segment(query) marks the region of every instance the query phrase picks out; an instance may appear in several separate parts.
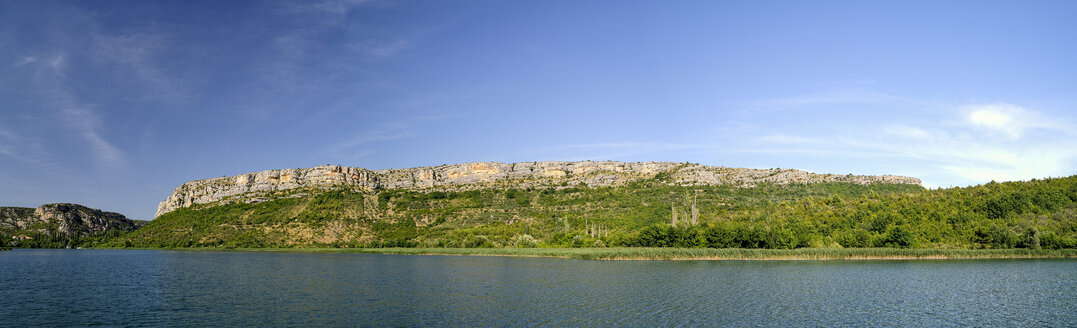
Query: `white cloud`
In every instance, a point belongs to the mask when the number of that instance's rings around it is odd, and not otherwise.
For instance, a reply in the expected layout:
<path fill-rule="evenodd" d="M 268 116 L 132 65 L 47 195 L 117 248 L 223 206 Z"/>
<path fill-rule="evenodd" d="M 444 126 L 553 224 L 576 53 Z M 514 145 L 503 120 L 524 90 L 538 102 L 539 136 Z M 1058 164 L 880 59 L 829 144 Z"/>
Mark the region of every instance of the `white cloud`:
<path fill-rule="evenodd" d="M 963 107 L 962 111 L 966 114 L 966 121 L 971 125 L 985 130 L 1003 134 L 1012 138 L 1020 138 L 1025 131 L 1032 129 L 1059 130 L 1066 128 L 1066 124 L 1043 117 L 1040 113 L 1012 104 L 1001 103 L 999 104 L 973 105 Z"/>
<path fill-rule="evenodd" d="M 930 133 L 918 128 L 911 128 L 916 138 L 880 138 L 867 143 L 852 145 L 876 149 L 883 149 L 927 162 L 941 171 L 947 173 L 958 180 L 979 183 L 995 180 L 999 182 L 1075 174 L 1072 165 L 1077 158 L 1077 144 L 1069 137 L 1045 138 L 1024 133 L 1030 129 L 1043 128 L 1052 129 L 1065 123 L 1061 118 L 1054 118 L 1052 124 L 1046 124 L 1045 117 L 1040 113 L 1011 105 L 1003 106 L 978 106 L 973 110 L 960 111 L 975 128 L 966 129 L 959 126 L 939 127 L 942 131 Z M 1001 132 L 1010 138 L 1004 142 L 990 136 Z M 909 136 L 911 133 L 897 133 L 893 135 Z"/>
<path fill-rule="evenodd" d="M 915 120 L 881 123 L 877 126 L 861 126 L 835 134 L 817 133 L 804 136 L 791 136 L 779 133 L 762 134 L 754 140 L 760 147 L 738 150 L 743 153 L 785 154 L 792 153 L 847 159 L 847 163 L 836 163 L 831 165 L 844 165 L 862 161 L 866 163 L 880 163 L 913 173 L 924 180 L 925 185 L 934 186 L 977 184 L 992 181 L 1009 181 L 1077 174 L 1077 131 L 1069 128 L 1073 124 L 1064 117 L 1056 117 L 1013 104 L 1001 104 L 954 106 L 928 116 L 919 115 Z"/>
<path fill-rule="evenodd" d="M 1007 115 L 997 111 L 979 110 L 971 113 L 969 117 L 971 121 L 975 124 L 992 128 L 1001 129 L 1006 127 L 1011 122 L 1011 118 Z"/>

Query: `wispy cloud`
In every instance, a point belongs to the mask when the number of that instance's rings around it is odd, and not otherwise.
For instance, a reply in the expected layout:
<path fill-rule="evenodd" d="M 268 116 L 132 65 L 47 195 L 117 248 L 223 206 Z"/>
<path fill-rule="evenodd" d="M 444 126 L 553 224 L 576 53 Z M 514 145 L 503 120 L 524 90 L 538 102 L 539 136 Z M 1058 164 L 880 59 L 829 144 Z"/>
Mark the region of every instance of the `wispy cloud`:
<path fill-rule="evenodd" d="M 306 98 L 340 90 L 370 88 L 369 83 L 378 83 L 378 77 L 372 77 L 367 62 L 389 59 L 416 47 L 426 31 L 414 31 L 407 29 L 373 29 L 364 21 L 358 20 L 353 13 L 360 10 L 373 10 L 392 5 L 392 1 L 329 0 L 325 1 L 285 3 L 274 8 L 274 13 L 293 23 L 268 30 L 261 36 L 269 40 L 267 54 L 250 59 L 256 69 L 248 82 L 252 85 L 241 89 L 239 112 L 257 120 L 291 115 L 288 110 L 304 103 Z M 353 105 L 350 94 L 329 98 L 322 96 L 310 101 L 331 102 L 326 107 Z"/>
<path fill-rule="evenodd" d="M 1065 131 L 1072 131 L 1072 127 L 1060 120 L 1045 117 L 1038 112 L 1030 110 L 1011 104 L 1000 103 L 999 104 L 972 105 L 963 107 L 962 111 L 966 116 L 966 122 L 974 126 L 993 132 L 1001 133 L 1012 138 L 1020 138 L 1025 130 L 1034 129 Z"/>
<path fill-rule="evenodd" d="M 753 101 L 745 104 L 754 110 L 767 109 L 780 109 L 785 110 L 806 107 L 821 105 L 838 104 L 904 104 L 921 103 L 918 101 L 890 93 L 867 89 L 839 89 L 825 92 L 789 97 Z"/>
<path fill-rule="evenodd" d="M 433 121 L 444 119 L 446 115 L 436 114 L 429 115 L 419 115 L 407 120 L 388 121 L 363 130 L 339 142 L 332 144 L 324 149 L 324 153 L 339 159 L 353 159 L 367 156 L 372 154 L 378 143 L 414 137 L 421 125 Z"/>
<path fill-rule="evenodd" d="M 23 56 L 12 65 L 16 68 L 21 68 L 28 67 L 34 70 L 36 77 L 40 79 L 43 78 L 42 74 L 50 74 L 47 77 L 57 76 L 64 77 L 66 62 L 67 64 L 67 55 L 63 53 L 47 56 Z"/>
<path fill-rule="evenodd" d="M 23 57 L 16 61 L 13 65 L 17 67 L 36 62 L 39 58 L 32 56 L 23 56 Z"/>
<path fill-rule="evenodd" d="M 369 40 L 353 43 L 349 47 L 352 51 L 364 54 L 373 57 L 389 57 L 414 47 L 416 41 L 407 39 L 400 38 L 388 41 L 380 40 Z"/>
<path fill-rule="evenodd" d="M 896 125 L 883 128 L 882 132 L 885 134 L 890 135 L 895 137 L 913 139 L 925 139 L 931 137 L 930 133 L 922 129 L 914 127 L 901 125 Z"/>
<path fill-rule="evenodd" d="M 60 101 L 60 113 L 64 120 L 85 142 L 91 146 L 93 155 L 99 163 L 111 168 L 118 168 L 125 165 L 124 153 L 102 136 L 101 131 L 102 124 L 100 118 L 86 106 L 75 102 L 74 98 L 69 95 Z"/>
<path fill-rule="evenodd" d="M 292 11 L 301 12 L 317 12 L 334 14 L 339 15 L 344 15 L 358 8 L 388 1 L 368 0 L 324 0 L 320 1 L 298 2 L 288 8 Z"/>
<path fill-rule="evenodd" d="M 816 138 L 812 138 L 801 136 L 788 135 L 783 133 L 775 133 L 758 138 L 758 140 L 765 143 L 778 144 L 811 144 L 821 142 L 821 139 Z"/>
<path fill-rule="evenodd" d="M 365 131 L 346 140 L 333 145 L 330 149 L 342 150 L 355 148 L 372 142 L 393 140 L 405 138 L 413 136 L 410 125 L 399 123 L 385 124 L 379 127 Z"/>
<path fill-rule="evenodd" d="M 6 129 L 0 128 L 0 155 L 8 157 L 20 161 L 33 164 L 41 164 L 42 162 L 39 158 L 42 154 L 36 142 L 31 142 L 26 138 Z"/>
<path fill-rule="evenodd" d="M 939 113 L 933 123 L 880 122 L 877 126 L 865 126 L 839 133 L 815 133 L 810 136 L 794 136 L 777 133 L 755 138 L 760 147 L 742 151 L 769 152 L 799 151 L 804 153 L 852 158 L 866 156 L 873 158 L 891 158 L 909 168 L 909 172 L 918 172 L 927 186 L 972 184 L 996 181 L 1024 180 L 1077 173 L 1074 164 L 1077 160 L 1077 132 L 1069 128 L 1073 124 L 1062 117 L 1053 117 L 1018 105 L 1002 103 L 998 104 L 957 106 Z M 788 147 L 796 144 L 795 150 Z"/>
<path fill-rule="evenodd" d="M 111 65 L 126 71 L 144 88 L 137 93 L 142 98 L 153 101 L 170 103 L 182 100 L 189 96 L 192 92 L 189 84 L 176 77 L 174 72 L 167 72 L 162 68 L 165 56 L 172 50 L 167 34 L 144 31 L 137 33 L 119 34 L 89 33 L 93 48 L 89 54 L 95 61 Z"/>
<path fill-rule="evenodd" d="M 92 106 L 81 101 L 68 87 L 66 53 L 50 56 L 28 56 L 23 58 L 34 58 L 26 61 L 23 65 L 36 65 L 37 87 L 43 91 L 46 106 L 56 110 L 55 115 L 72 131 L 74 136 L 79 138 L 89 146 L 91 155 L 99 164 L 106 168 L 117 169 L 124 167 L 126 163 L 125 156 L 121 150 L 103 136 L 104 125 L 101 119 L 91 108 Z M 4 153 L 11 155 L 19 155 L 7 148 Z M 7 132 L 8 140 L 16 134 Z M 20 155 L 24 160 L 33 158 Z"/>
<path fill-rule="evenodd" d="M 518 156 L 522 158 L 530 158 L 548 160 L 576 161 L 581 160 L 623 160 L 640 157 L 656 158 L 659 154 L 675 152 L 702 152 L 712 149 L 713 146 L 701 143 L 676 143 L 654 142 L 619 141 L 621 142 L 605 142 L 570 144 L 530 149 L 520 152 Z"/>

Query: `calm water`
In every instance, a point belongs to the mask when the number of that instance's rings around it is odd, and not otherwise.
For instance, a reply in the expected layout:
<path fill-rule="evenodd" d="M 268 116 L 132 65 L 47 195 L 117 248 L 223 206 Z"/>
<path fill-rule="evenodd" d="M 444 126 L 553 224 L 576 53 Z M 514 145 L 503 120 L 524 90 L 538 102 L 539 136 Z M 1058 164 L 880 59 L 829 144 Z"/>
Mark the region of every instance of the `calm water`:
<path fill-rule="evenodd" d="M 0 326 L 424 326 L 950 326 L 1071 326 L 1077 324 L 1077 260 L 801 262 L 718 262 L 584 261 L 557 259 L 487 257 L 199 252 L 118 250 L 17 250 L 0 253 Z"/>

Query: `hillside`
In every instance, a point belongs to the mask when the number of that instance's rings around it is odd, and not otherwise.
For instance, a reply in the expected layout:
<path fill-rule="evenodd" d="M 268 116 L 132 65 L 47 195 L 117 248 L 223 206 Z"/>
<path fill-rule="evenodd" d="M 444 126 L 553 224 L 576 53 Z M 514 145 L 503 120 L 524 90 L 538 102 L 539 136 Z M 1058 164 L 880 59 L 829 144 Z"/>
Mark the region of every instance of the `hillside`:
<path fill-rule="evenodd" d="M 43 205 L 37 208 L 0 207 L 0 237 L 6 246 L 25 247 L 45 247 L 52 248 L 78 246 L 84 243 L 101 240 L 115 236 L 122 232 L 135 230 L 144 223 L 130 220 L 121 214 L 93 209 L 77 204 L 57 203 Z"/>
<path fill-rule="evenodd" d="M 158 247 L 516 247 L 552 246 L 565 247 L 641 246 L 776 248 L 821 247 L 991 248 L 1073 248 L 1077 239 L 1077 177 L 1015 182 L 939 190 L 924 190 L 914 178 L 823 175 L 793 170 L 759 170 L 716 168 L 692 164 L 651 165 L 649 170 L 580 170 L 584 163 L 630 167 L 641 163 L 592 162 L 544 162 L 578 169 L 551 178 L 549 169 L 538 174 L 512 177 L 515 164 L 497 164 L 497 173 L 509 172 L 506 179 L 491 173 L 475 173 L 476 164 L 390 171 L 362 171 L 330 166 L 292 171 L 289 182 L 320 175 L 311 172 L 359 172 L 366 184 L 350 183 L 295 184 L 286 188 L 268 188 L 268 177 L 285 180 L 279 170 L 185 183 L 165 203 L 182 198 L 188 205 L 171 208 L 144 227 L 109 242 L 111 246 Z M 470 174 L 449 174 L 462 167 L 472 170 Z M 422 170 L 434 172 L 422 180 Z"/>

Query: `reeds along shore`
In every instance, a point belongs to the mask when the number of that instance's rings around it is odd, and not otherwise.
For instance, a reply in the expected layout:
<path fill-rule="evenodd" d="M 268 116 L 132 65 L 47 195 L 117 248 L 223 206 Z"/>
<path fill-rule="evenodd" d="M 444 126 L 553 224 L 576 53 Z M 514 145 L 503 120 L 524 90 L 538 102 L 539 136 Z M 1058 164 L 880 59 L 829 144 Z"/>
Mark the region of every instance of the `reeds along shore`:
<path fill-rule="evenodd" d="M 388 254 L 413 255 L 466 255 L 489 256 L 550 257 L 586 260 L 928 260 L 963 259 L 1020 259 L 1043 258 L 1077 258 L 1077 250 L 1070 249 L 1062 250 L 997 249 L 989 250 L 935 249 L 856 248 L 851 249 L 804 248 L 791 250 L 755 249 L 661 248 L 365 248 L 355 249 L 325 248 L 285 249 L 245 249 L 251 251 Z"/>

